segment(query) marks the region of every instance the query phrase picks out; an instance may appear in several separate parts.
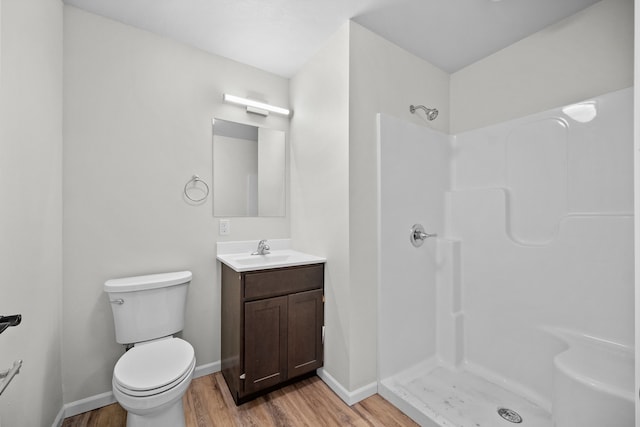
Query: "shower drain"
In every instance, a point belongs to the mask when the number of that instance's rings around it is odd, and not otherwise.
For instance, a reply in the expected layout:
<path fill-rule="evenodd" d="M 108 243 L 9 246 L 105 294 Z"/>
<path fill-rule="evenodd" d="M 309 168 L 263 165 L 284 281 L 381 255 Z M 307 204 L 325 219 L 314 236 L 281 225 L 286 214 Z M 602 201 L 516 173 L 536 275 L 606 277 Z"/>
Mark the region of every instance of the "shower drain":
<path fill-rule="evenodd" d="M 500 416 L 504 419 L 510 422 L 515 423 L 522 423 L 523 420 L 521 416 L 516 412 L 510 409 L 506 408 L 499 408 L 497 411 Z"/>

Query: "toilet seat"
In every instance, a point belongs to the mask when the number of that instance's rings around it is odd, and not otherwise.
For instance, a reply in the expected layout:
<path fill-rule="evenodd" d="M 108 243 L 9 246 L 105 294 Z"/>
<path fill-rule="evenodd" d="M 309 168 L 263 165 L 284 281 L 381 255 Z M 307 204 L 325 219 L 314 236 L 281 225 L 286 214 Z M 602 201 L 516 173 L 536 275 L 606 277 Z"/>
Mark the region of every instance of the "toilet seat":
<path fill-rule="evenodd" d="M 179 384 L 187 377 L 191 375 L 195 366 L 194 348 L 187 342 L 178 338 L 168 338 L 161 340 L 134 346 L 119 359 L 114 369 L 113 382 L 122 393 L 136 397 L 142 397 L 154 395 L 167 391 Z"/>
<path fill-rule="evenodd" d="M 118 389 L 121 393 L 134 397 L 147 397 L 159 394 L 167 391 L 172 389 L 183 382 L 187 377 L 191 377 L 191 375 L 195 367 L 195 358 L 190 366 L 184 373 L 181 377 L 174 381 L 170 383 L 160 387 L 154 388 L 147 390 L 134 390 L 128 389 L 117 383 L 117 378 L 114 384 Z"/>

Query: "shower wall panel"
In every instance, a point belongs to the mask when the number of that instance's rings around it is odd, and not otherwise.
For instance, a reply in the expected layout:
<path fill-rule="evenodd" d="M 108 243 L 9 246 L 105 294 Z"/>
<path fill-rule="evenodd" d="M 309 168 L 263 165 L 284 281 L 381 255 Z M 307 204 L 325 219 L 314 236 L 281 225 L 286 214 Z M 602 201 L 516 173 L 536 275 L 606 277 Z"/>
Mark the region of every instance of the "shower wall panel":
<path fill-rule="evenodd" d="M 444 233 L 444 194 L 450 187 L 450 144 L 448 135 L 380 113 L 378 117 L 378 143 L 380 219 L 379 265 L 380 273 L 378 326 L 379 330 L 378 378 L 384 379 L 434 356 L 436 352 L 436 275 L 438 267 L 436 257 L 436 238 L 427 239 L 422 247 L 416 248 L 409 241 L 409 230 L 414 223 L 421 223 L 428 233 Z"/>
<path fill-rule="evenodd" d="M 629 346 L 633 345 L 633 160 L 632 89 L 625 89 L 571 106 L 464 133 L 454 137 L 454 161 L 453 190 L 449 195 L 448 237 L 461 240 L 462 304 L 465 336 L 464 349 L 468 365 L 507 382 L 548 407 L 551 394 L 553 357 L 568 346 L 560 337 L 567 332 L 587 335 Z"/>

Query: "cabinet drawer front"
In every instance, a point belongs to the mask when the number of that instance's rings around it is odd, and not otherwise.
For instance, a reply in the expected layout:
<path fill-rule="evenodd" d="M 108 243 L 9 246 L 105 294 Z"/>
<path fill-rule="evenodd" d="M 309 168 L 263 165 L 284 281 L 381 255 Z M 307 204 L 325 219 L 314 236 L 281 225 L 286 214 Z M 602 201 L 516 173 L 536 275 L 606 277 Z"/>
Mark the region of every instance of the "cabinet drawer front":
<path fill-rule="evenodd" d="M 287 269 L 247 273 L 245 277 L 245 299 L 255 299 L 281 295 L 309 290 L 322 288 L 323 284 L 324 264 L 317 264 L 309 266 L 286 268 Z"/>

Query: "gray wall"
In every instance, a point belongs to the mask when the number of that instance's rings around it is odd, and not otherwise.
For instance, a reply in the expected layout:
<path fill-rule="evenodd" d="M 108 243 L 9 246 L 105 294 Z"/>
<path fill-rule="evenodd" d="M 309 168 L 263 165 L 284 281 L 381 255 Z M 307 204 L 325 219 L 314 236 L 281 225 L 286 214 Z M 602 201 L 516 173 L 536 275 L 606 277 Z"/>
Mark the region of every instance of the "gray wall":
<path fill-rule="evenodd" d="M 465 68 L 451 75 L 451 133 L 458 133 L 584 100 L 588 98 L 633 86 L 633 37 L 634 33 L 633 0 L 603 0 L 588 8 Z"/>
<path fill-rule="evenodd" d="M 59 0 L 3 0 L 1 4 L 0 87 L 0 198 L 2 202 L 0 213 L 0 268 L 2 276 L 0 283 L 0 314 L 22 313 L 23 321 L 20 326 L 6 330 L 0 337 L 0 371 L 11 367 L 14 360 L 22 359 L 25 365 L 0 398 L 0 418 L 3 426 L 50 426 L 62 406 L 61 355 L 60 348 L 61 333 L 62 261 L 62 47 L 63 6 Z"/>
<path fill-rule="evenodd" d="M 637 123 L 637 114 L 635 110 L 640 99 L 640 32 L 637 24 L 634 39 L 634 80 L 635 84 L 634 89 L 634 129 L 634 212 L 640 212 L 640 127 Z M 640 306 L 640 257 L 635 256 L 635 306 L 635 325 L 640 325 L 640 310 L 636 309 Z M 636 214 L 634 218 L 634 234 L 635 254 L 640 254 L 640 215 Z M 635 357 L 635 390 L 640 389 L 640 357 Z M 635 0 L 634 18 L 636 23 L 640 23 L 640 0 Z M 636 355 L 639 354 L 638 347 L 640 347 L 640 328 L 636 326 L 635 331 Z M 636 420 L 640 420 L 640 405 L 636 403 L 635 408 Z"/>
<path fill-rule="evenodd" d="M 183 187 L 193 174 L 198 174 L 211 185 L 212 165 L 212 117 L 261 125 L 288 131 L 288 120 L 274 115 L 264 118 L 247 114 L 243 108 L 222 102 L 222 92 L 261 98 L 277 105 L 288 105 L 288 80 L 233 61 L 212 55 L 146 32 L 66 6 L 64 37 L 65 92 L 64 115 L 64 257 L 63 374 L 66 403 L 111 390 L 112 368 L 124 349 L 115 343 L 112 314 L 102 287 L 105 280 L 116 277 L 188 269 L 194 274 L 188 297 L 186 326 L 182 336 L 194 345 L 198 366 L 220 361 L 220 325 L 218 273 L 215 257 L 215 245 L 218 240 L 218 220 L 212 216 L 211 197 L 201 205 L 188 204 L 183 197 Z M 234 218 L 231 222 L 232 233 L 225 240 L 289 237 L 289 216 L 277 218 Z"/>
<path fill-rule="evenodd" d="M 292 106 L 296 112 L 291 122 L 291 175 L 292 213 L 291 236 L 295 246 L 301 250 L 327 258 L 325 277 L 325 370 L 346 388 L 349 384 L 350 300 L 349 274 L 348 205 L 349 201 L 348 182 L 349 76 L 348 72 L 349 50 L 349 28 L 346 23 L 337 32 L 291 80 L 291 92 Z"/>

